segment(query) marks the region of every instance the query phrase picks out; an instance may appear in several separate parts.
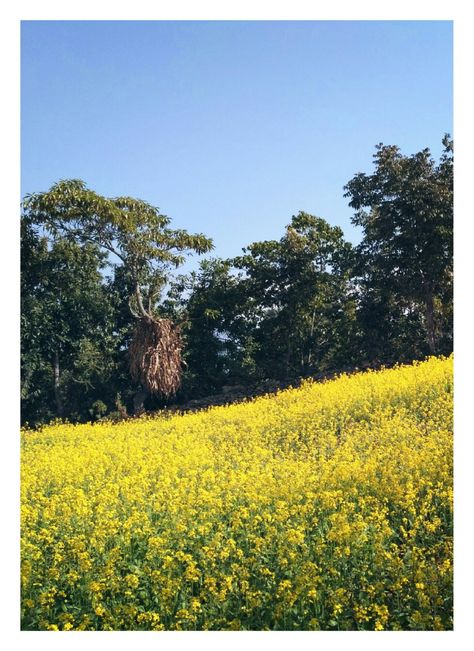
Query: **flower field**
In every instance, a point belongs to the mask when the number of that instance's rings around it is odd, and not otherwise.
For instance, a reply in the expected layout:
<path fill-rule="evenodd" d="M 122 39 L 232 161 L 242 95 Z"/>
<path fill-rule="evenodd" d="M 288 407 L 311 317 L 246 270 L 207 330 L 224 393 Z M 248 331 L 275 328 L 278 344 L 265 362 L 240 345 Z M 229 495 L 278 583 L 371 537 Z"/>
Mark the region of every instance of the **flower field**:
<path fill-rule="evenodd" d="M 444 630 L 452 627 L 452 359 L 431 358 L 425 362 L 377 372 L 366 372 L 321 383 L 311 383 L 249 402 L 195 413 L 89 425 L 53 425 L 36 432 L 22 431 L 22 554 L 22 629 L 39 630 Z"/>

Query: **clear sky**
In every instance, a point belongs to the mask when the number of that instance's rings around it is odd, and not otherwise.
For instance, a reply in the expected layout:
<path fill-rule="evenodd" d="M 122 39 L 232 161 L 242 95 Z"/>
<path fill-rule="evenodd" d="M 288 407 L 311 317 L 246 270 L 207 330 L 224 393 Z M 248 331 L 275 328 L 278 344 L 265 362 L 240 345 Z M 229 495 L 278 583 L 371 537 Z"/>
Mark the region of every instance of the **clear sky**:
<path fill-rule="evenodd" d="M 22 194 L 47 190 L 57 179 L 82 178 L 89 187 L 106 196 L 128 195 L 145 199 L 171 217 L 173 226 L 213 237 L 216 255 L 227 257 L 239 254 L 244 246 L 263 239 L 279 239 L 292 216 L 301 209 L 342 227 L 347 239 L 357 243 L 361 233 L 350 224 L 351 212 L 342 188 L 358 171 L 370 172 L 376 143 L 396 144 L 408 155 L 428 146 L 438 158 L 444 133 L 452 133 L 452 23 L 447 21 L 306 21 L 302 22 L 28 21 L 22 23 L 22 119 Z"/>

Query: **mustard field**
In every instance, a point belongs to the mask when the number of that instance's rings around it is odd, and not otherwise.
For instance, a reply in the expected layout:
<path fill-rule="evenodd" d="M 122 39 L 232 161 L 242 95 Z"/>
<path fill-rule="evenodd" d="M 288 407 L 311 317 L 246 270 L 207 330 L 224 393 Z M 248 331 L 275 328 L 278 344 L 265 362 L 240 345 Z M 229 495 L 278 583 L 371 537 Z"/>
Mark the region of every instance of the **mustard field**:
<path fill-rule="evenodd" d="M 33 630 L 437 630 L 452 629 L 452 359 L 433 359 L 410 366 L 346 376 L 323 383 L 310 383 L 250 402 L 184 415 L 161 415 L 114 424 L 52 425 L 37 431 L 22 431 L 21 523 L 22 529 L 22 628 Z"/>

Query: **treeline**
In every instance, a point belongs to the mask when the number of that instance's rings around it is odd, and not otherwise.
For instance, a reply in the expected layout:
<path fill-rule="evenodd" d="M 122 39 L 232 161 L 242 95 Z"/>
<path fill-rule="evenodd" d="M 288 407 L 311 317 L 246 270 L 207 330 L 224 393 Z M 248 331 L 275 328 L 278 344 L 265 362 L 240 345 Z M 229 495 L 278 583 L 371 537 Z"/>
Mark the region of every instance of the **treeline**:
<path fill-rule="evenodd" d="M 209 239 L 167 229 L 168 218 L 153 223 L 154 245 L 161 245 L 161 256 L 153 272 L 153 290 L 148 293 L 148 309 L 180 325 L 184 342 L 182 387 L 172 400 L 148 396 L 145 406 L 150 410 L 220 392 L 225 385 L 251 386 L 268 379 L 291 382 L 317 373 L 421 359 L 430 354 L 448 354 L 452 351 L 453 287 L 453 141 L 445 135 L 440 161 L 434 160 L 428 148 L 407 157 L 395 146 L 377 146 L 372 174 L 357 173 L 343 189 L 354 213 L 352 222 L 362 229 L 362 241 L 355 247 L 345 240 L 341 229 L 303 211 L 293 217 L 279 240 L 252 243 L 238 257 L 226 260 L 215 257 L 203 260 L 197 272 L 170 276 L 169 271 L 182 260 L 162 253 L 183 245 L 199 253 L 210 249 Z M 83 236 L 61 227 L 61 209 L 51 202 L 51 193 L 27 199 L 23 204 L 21 250 L 21 320 L 22 422 L 34 427 L 58 417 L 81 421 L 131 414 L 138 386 L 130 379 L 128 349 L 136 320 L 129 307 L 134 291 L 129 261 L 136 250 L 136 240 L 131 239 L 131 226 L 127 226 L 122 264 L 108 252 L 116 250 L 111 239 L 109 248 L 90 236 L 93 221 L 89 214 L 74 216 Z M 71 196 L 71 187 L 85 191 L 79 181 L 60 187 Z M 140 253 L 143 269 L 147 269 L 146 242 Z M 142 240 L 143 226 L 135 227 Z M 103 211 L 111 209 L 104 199 Z M 80 202 L 73 208 L 80 213 Z"/>

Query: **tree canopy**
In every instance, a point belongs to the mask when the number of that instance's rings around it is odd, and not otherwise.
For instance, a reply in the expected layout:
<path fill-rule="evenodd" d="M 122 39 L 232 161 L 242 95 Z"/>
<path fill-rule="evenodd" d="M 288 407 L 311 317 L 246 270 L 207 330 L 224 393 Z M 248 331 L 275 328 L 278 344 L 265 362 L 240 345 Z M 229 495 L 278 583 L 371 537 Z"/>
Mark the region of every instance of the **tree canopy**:
<path fill-rule="evenodd" d="M 206 253 L 212 249 L 212 240 L 202 234 L 191 234 L 184 230 L 168 228 L 171 220 L 166 216 L 159 213 L 159 209 L 142 200 L 129 197 L 106 198 L 89 189 L 82 180 L 65 180 L 54 184 L 49 191 L 27 195 L 23 203 L 24 212 L 30 223 L 40 225 L 46 233 L 54 238 L 63 237 L 80 244 L 93 243 L 110 253 L 123 265 L 134 292 L 131 308 L 136 316 L 146 316 L 151 314 L 156 300 L 166 281 L 169 269 L 178 267 L 184 261 L 186 252 Z"/>
<path fill-rule="evenodd" d="M 358 270 L 366 291 L 379 296 L 388 294 L 397 301 L 405 315 L 423 310 L 419 315 L 429 352 L 433 354 L 442 352 L 442 343 L 451 327 L 442 311 L 442 306 L 452 291 L 453 260 L 453 144 L 449 136 L 443 138 L 444 151 L 439 164 L 432 158 L 429 148 L 407 157 L 402 154 L 397 146 L 378 145 L 374 156 L 375 170 L 373 174 L 358 173 L 345 187 L 345 196 L 350 198 L 349 205 L 356 210 L 352 222 L 363 229 L 363 239 L 358 249 L 359 261 Z"/>
<path fill-rule="evenodd" d="M 338 227 L 332 227 L 324 219 L 301 212 L 293 217 L 280 241 L 268 241 L 252 244 L 244 251 L 244 255 L 234 260 L 234 264 L 245 272 L 247 292 L 250 296 L 259 298 L 254 303 L 254 316 L 259 366 L 270 377 L 278 367 L 278 374 L 288 377 L 309 372 L 312 367 L 325 368 L 336 363 L 333 358 L 340 343 L 335 332 L 342 323 L 348 304 L 348 263 L 352 246 L 344 240 L 342 230 Z"/>
<path fill-rule="evenodd" d="M 361 231 L 362 239 L 356 247 L 345 240 L 342 230 L 324 219 L 302 211 L 293 216 L 278 239 L 250 243 L 238 257 L 204 259 L 197 271 L 175 275 L 186 254 L 210 252 L 211 238 L 171 227 L 171 220 L 148 202 L 128 197 L 107 198 L 96 193 L 79 180 L 62 180 L 47 191 L 26 196 L 22 206 L 22 420 L 36 425 L 58 416 L 75 421 L 123 415 L 134 409 L 157 408 L 220 392 L 230 385 L 254 387 L 269 380 L 289 384 L 307 376 L 413 360 L 452 352 L 453 210 L 453 142 L 446 135 L 440 160 L 436 162 L 428 149 L 406 156 L 396 146 L 377 145 L 372 173 L 358 172 L 343 189 L 354 212 L 352 221 Z"/>

